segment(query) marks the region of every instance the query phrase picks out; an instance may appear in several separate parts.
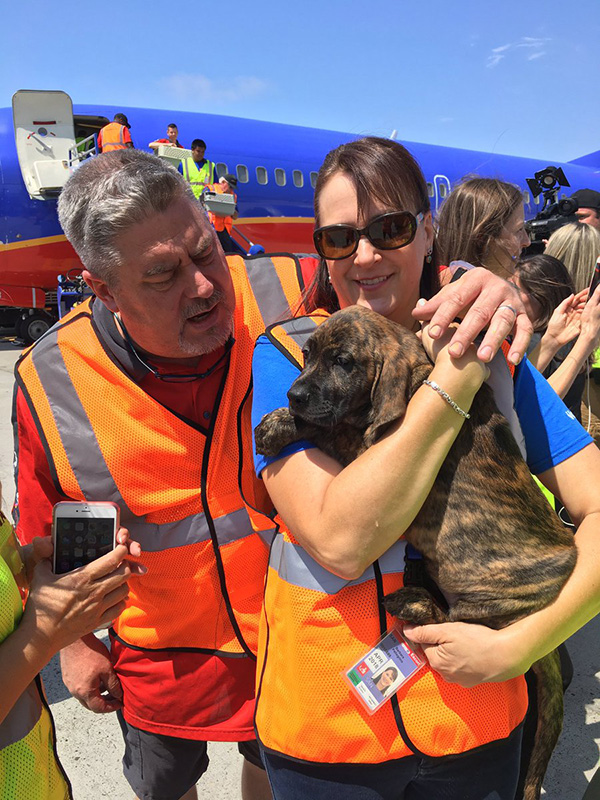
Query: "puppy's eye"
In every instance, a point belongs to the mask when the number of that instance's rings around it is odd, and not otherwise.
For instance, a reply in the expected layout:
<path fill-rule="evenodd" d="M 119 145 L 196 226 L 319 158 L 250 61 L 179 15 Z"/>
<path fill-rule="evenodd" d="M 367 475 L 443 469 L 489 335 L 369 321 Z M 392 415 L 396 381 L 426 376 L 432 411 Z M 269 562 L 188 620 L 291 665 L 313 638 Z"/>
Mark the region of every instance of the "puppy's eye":
<path fill-rule="evenodd" d="M 354 360 L 351 356 L 343 354 L 335 356 L 334 363 L 337 365 L 342 367 L 347 370 L 353 369 L 354 364 Z"/>

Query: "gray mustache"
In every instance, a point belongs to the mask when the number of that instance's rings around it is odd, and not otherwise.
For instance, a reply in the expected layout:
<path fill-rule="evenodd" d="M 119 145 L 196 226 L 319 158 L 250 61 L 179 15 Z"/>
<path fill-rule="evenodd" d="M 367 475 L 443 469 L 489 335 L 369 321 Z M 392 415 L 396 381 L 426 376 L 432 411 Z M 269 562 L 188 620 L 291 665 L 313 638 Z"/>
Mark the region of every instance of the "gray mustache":
<path fill-rule="evenodd" d="M 224 300 L 225 296 L 223 291 L 216 288 L 210 298 L 203 299 L 199 298 L 185 306 L 182 311 L 182 316 L 184 319 L 188 319 L 200 313 L 205 313 Z"/>

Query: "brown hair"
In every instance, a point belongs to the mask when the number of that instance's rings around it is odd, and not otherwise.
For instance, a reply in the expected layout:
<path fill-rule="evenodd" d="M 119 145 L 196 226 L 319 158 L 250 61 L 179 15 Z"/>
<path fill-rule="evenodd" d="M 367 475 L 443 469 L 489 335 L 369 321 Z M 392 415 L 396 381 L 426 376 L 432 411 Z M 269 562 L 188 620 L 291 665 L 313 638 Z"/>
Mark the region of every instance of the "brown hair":
<path fill-rule="evenodd" d="M 426 182 L 418 164 L 412 155 L 400 144 L 392 140 L 375 137 L 367 137 L 341 145 L 327 154 L 318 174 L 314 193 L 315 227 L 320 227 L 320 215 L 319 200 L 323 187 L 334 174 L 342 173 L 349 177 L 355 186 L 359 210 L 366 210 L 374 199 L 384 203 L 391 209 L 408 210 L 415 214 L 428 212 L 430 208 Z M 322 259 L 314 279 L 306 291 L 304 302 L 309 310 L 323 308 L 330 312 L 340 309 L 338 299 L 328 279 L 326 262 Z M 421 279 L 421 294 L 430 298 L 439 288 L 435 244 L 431 264 L 425 263 Z"/>
<path fill-rule="evenodd" d="M 518 261 L 515 270 L 515 274 L 518 279 L 523 290 L 536 300 L 540 307 L 540 316 L 535 320 L 534 327 L 535 332 L 545 332 L 553 312 L 560 303 L 576 291 L 570 274 L 564 265 L 559 259 L 545 253 L 523 258 Z"/>
<path fill-rule="evenodd" d="M 458 185 L 450 194 L 441 207 L 437 220 L 437 241 L 441 263 L 448 266 L 451 261 L 462 260 L 476 266 L 485 266 L 492 243 L 502 247 L 501 233 L 513 213 L 519 208 L 523 201 L 520 189 L 516 186 L 497 179 L 473 177 Z"/>

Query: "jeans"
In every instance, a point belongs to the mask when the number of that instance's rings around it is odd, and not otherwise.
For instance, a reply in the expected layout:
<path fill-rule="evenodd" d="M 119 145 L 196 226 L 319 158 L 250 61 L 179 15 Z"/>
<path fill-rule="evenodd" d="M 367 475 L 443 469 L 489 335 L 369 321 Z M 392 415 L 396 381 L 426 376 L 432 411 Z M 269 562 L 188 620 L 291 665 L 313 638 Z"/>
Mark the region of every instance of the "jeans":
<path fill-rule="evenodd" d="M 519 727 L 507 739 L 484 746 L 464 754 L 439 758 L 412 756 L 378 764 L 322 764 L 307 762 L 297 762 L 262 749 L 262 754 L 275 800 L 514 800 L 518 777 L 522 731 Z"/>

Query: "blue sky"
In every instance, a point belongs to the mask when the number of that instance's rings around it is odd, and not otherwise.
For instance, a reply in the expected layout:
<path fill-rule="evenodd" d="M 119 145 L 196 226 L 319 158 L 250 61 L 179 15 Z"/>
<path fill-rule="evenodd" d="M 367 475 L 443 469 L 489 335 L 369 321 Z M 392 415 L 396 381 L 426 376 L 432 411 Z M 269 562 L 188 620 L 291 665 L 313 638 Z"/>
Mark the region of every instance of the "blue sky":
<path fill-rule="evenodd" d="M 582 0 L 572 5 L 563 0 L 428 0 L 302 0 L 209 2 L 181 0 L 175 3 L 129 0 L 115 4 L 31 0 L 3 5 L 3 45 L 0 57 L 0 105 L 8 106 L 13 92 L 20 88 L 63 89 L 77 102 L 201 111 L 362 133 L 388 135 L 396 128 L 399 140 L 418 141 L 564 161 L 600 149 L 600 1 Z"/>

